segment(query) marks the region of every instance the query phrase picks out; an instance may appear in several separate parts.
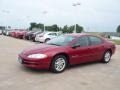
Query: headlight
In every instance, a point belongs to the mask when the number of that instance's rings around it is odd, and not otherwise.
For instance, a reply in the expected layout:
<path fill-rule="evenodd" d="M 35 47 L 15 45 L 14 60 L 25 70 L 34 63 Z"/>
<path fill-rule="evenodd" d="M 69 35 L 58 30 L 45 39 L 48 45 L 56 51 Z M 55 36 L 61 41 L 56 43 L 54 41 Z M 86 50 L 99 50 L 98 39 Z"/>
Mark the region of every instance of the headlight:
<path fill-rule="evenodd" d="M 29 57 L 27 58 L 31 58 L 42 59 L 47 57 L 47 55 L 43 54 L 32 54 L 27 56 Z"/>

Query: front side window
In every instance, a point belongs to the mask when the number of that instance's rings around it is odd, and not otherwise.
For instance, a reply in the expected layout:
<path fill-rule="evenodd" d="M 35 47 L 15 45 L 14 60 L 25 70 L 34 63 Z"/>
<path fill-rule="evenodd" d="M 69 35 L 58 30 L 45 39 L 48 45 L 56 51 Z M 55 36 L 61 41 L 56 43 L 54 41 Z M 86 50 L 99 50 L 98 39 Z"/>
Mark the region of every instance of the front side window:
<path fill-rule="evenodd" d="M 84 37 L 80 37 L 76 43 L 75 46 L 77 46 L 84 47 L 89 45 L 89 41 L 87 37 L 85 35 Z"/>
<path fill-rule="evenodd" d="M 102 43 L 102 40 L 100 38 L 93 36 L 89 36 L 89 38 L 92 46 L 93 45 L 98 45 Z"/>
<path fill-rule="evenodd" d="M 72 40 L 76 39 L 72 36 L 62 36 L 64 35 L 60 36 L 51 40 L 46 43 L 50 45 L 56 45 L 61 46 L 68 45 L 71 41 L 72 43 Z"/>

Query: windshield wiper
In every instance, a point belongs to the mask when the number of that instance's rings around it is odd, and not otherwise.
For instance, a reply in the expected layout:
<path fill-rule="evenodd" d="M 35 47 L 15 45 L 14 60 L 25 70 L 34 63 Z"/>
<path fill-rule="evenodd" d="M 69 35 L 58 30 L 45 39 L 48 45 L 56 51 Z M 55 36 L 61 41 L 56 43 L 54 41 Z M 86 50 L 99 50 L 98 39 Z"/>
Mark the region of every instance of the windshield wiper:
<path fill-rule="evenodd" d="M 50 45 L 51 45 L 62 46 L 57 44 L 52 43 L 47 43 Z"/>

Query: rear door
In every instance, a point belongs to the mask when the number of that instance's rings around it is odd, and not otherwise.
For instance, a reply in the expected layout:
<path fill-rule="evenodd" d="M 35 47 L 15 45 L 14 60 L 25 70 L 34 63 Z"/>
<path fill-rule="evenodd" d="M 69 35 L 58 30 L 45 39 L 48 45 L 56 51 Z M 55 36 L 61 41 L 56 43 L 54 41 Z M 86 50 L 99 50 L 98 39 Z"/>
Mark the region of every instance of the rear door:
<path fill-rule="evenodd" d="M 104 52 L 104 48 L 103 41 L 101 38 L 94 36 L 88 36 L 89 40 L 90 40 L 90 44 L 89 49 L 90 50 L 92 54 L 91 55 L 92 59 L 90 60 L 94 61 L 99 60 L 102 58 Z"/>

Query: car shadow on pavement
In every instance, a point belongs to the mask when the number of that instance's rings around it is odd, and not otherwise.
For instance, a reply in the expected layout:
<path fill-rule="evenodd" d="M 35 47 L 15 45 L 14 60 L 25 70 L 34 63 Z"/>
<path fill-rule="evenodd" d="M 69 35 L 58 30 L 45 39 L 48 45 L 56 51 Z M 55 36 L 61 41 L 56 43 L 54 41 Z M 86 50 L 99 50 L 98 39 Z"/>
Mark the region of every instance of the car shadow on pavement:
<path fill-rule="evenodd" d="M 94 65 L 98 64 L 102 64 L 98 61 L 94 62 L 91 62 L 79 64 L 67 66 L 69 67 L 67 69 L 69 70 L 79 68 L 81 68 Z"/>
<path fill-rule="evenodd" d="M 49 72 L 49 70 L 42 69 L 38 69 L 28 68 L 21 65 L 20 68 L 21 69 L 26 72 L 31 73 L 35 73 L 33 74 L 38 73 L 44 74 Z"/>
<path fill-rule="evenodd" d="M 82 69 L 86 67 L 89 67 L 95 65 L 96 65 L 100 64 L 98 65 L 103 64 L 105 63 L 102 63 L 99 61 L 96 62 L 92 62 L 80 64 L 75 65 L 71 65 L 67 67 L 65 71 L 70 71 L 71 69 L 71 71 L 79 68 L 79 69 L 83 68 Z M 34 69 L 25 67 L 21 65 L 20 67 L 23 71 L 31 73 L 39 73 L 44 74 L 49 73 L 53 74 L 48 70 L 42 69 Z"/>

